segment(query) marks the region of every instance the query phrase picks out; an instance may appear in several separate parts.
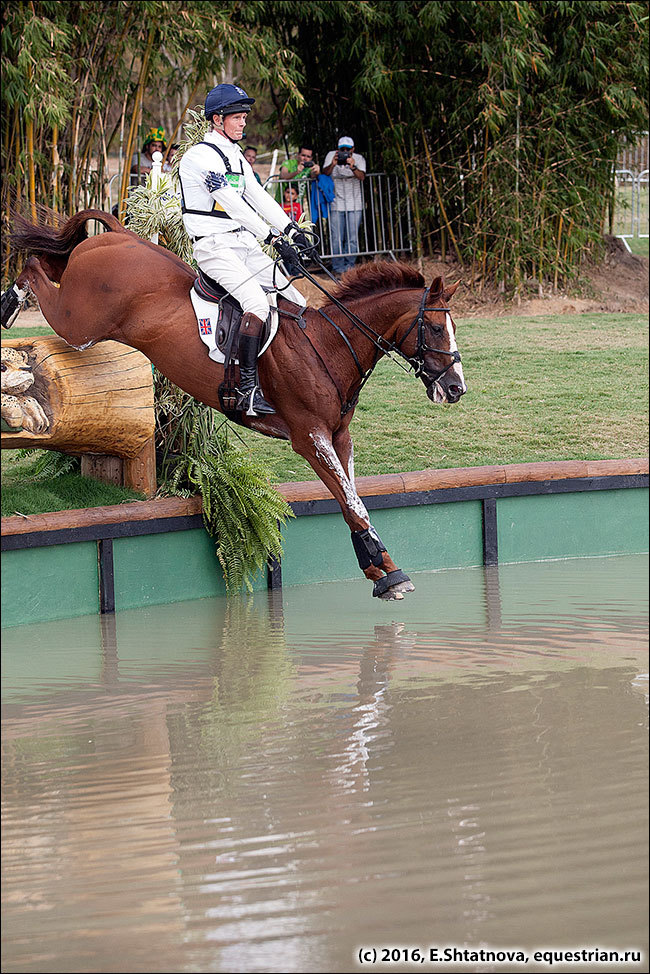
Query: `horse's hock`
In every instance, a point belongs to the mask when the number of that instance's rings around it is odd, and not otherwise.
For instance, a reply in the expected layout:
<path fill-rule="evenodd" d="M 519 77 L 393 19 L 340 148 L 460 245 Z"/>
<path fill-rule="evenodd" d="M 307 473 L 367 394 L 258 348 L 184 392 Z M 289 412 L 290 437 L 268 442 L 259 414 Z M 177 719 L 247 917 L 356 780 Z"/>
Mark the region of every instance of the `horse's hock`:
<path fill-rule="evenodd" d="M 156 491 L 154 388 L 151 363 L 143 354 L 117 342 L 105 341 L 91 348 L 76 350 L 58 336 L 3 340 L 2 349 L 2 448 L 28 448 L 49 449 L 81 456 L 82 474 L 137 489 L 150 498 Z"/>

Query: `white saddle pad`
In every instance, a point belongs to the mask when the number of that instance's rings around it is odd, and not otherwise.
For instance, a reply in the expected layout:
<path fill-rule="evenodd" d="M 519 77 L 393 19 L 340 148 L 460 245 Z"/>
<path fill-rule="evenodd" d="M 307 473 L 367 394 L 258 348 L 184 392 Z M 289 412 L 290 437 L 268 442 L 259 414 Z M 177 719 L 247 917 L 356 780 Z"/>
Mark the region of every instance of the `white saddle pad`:
<path fill-rule="evenodd" d="M 200 338 L 208 348 L 210 358 L 220 364 L 224 364 L 224 356 L 221 350 L 216 346 L 216 336 L 219 308 L 215 302 L 205 300 L 192 288 L 190 292 L 190 298 L 197 318 L 197 322 Z M 277 294 L 273 291 L 267 293 L 271 317 L 271 326 L 269 336 L 267 340 L 260 350 L 259 356 L 266 350 L 277 333 L 278 327 Z"/>

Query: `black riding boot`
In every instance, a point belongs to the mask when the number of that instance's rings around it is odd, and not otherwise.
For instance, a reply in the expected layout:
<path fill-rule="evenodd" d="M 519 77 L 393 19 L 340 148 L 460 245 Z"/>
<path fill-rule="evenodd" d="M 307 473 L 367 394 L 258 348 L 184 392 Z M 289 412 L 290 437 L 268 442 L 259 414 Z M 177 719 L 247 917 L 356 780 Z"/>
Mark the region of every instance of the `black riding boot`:
<path fill-rule="evenodd" d="M 242 330 L 240 334 L 238 349 L 240 379 L 237 393 L 236 408 L 244 411 L 248 416 L 274 414 L 275 410 L 264 398 L 260 389 L 257 368 L 257 358 L 260 345 L 262 322 L 255 316 L 249 314 L 242 317 Z"/>

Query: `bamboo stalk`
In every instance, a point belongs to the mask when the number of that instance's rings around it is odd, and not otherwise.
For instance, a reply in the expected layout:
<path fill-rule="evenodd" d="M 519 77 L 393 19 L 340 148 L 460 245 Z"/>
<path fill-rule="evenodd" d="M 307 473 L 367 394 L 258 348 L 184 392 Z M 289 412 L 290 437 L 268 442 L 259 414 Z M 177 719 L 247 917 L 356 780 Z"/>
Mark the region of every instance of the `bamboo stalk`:
<path fill-rule="evenodd" d="M 462 267 L 463 263 L 458 244 L 449 220 L 436 177 L 422 120 L 420 120 L 422 136 L 427 160 L 439 207 L 443 220 L 446 229 L 451 241 L 459 263 Z"/>
<path fill-rule="evenodd" d="M 191 104 L 194 100 L 200 84 L 202 82 L 198 79 L 189 97 L 186 102 L 182 112 L 180 113 L 178 121 L 174 130 L 169 139 L 163 162 L 167 159 L 171 146 L 174 142 L 177 135 L 180 129 L 184 118 Z"/>
<path fill-rule="evenodd" d="M 127 144 L 127 148 L 123 165 L 120 189 L 119 206 L 120 219 L 123 220 L 126 212 L 126 203 L 128 192 L 130 169 L 130 162 L 133 151 L 137 122 L 143 98 L 144 86 L 147 75 L 150 56 L 153 45 L 154 36 L 156 28 L 154 26 L 150 29 L 146 49 L 141 64 L 137 86 L 135 100 Z"/>
<path fill-rule="evenodd" d="M 28 176 L 28 196 L 32 219 L 35 223 L 37 219 L 35 187 L 34 143 L 34 124 L 33 119 L 26 117 L 25 121 Z"/>

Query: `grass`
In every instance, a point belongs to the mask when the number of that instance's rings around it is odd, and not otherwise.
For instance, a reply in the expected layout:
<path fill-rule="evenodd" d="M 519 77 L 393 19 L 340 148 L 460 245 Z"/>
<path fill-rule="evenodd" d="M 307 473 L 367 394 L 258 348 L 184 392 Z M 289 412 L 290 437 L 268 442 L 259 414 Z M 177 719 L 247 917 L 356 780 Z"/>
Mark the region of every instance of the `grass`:
<path fill-rule="evenodd" d="M 634 255 L 648 257 L 650 256 L 649 239 L 648 237 L 627 237 L 626 241 L 631 251 Z"/>
<path fill-rule="evenodd" d="M 458 337 L 468 392 L 456 406 L 435 406 L 427 399 L 423 385 L 384 358 L 363 391 L 351 426 L 357 476 L 423 469 L 553 460 L 622 458 L 648 455 L 648 359 L 647 322 L 643 316 L 627 314 L 569 315 L 458 320 Z M 42 486 L 29 485 L 27 470 L 5 479 L 2 514 L 6 514 L 4 493 L 24 485 L 24 495 L 8 493 L 7 506 L 23 513 L 119 502 L 125 498 L 112 492 L 122 490 L 87 480 L 76 493 L 64 476 Z M 316 480 L 313 470 L 284 443 L 236 428 L 250 452 L 265 460 L 276 481 Z"/>
<path fill-rule="evenodd" d="M 355 467 L 357 476 L 423 469 L 553 460 L 622 458 L 647 455 L 648 403 L 648 366 L 647 323 L 643 316 L 621 314 L 520 317 L 458 321 L 458 340 L 469 392 L 454 406 L 434 406 L 426 397 L 423 385 L 384 358 L 364 389 L 351 426 L 355 447 Z M 317 479 L 312 469 L 285 444 L 239 430 L 251 451 L 264 457 L 274 477 L 281 481 Z"/>
<path fill-rule="evenodd" d="M 144 495 L 131 489 L 101 482 L 75 473 L 66 473 L 57 477 L 40 480 L 35 479 L 33 468 L 36 459 L 43 451 L 35 451 L 31 457 L 18 460 L 15 451 L 3 450 L 2 463 L 2 494 L 1 511 L 3 517 L 18 513 L 28 515 L 46 512 L 118 504 L 131 500 L 144 500 Z"/>

